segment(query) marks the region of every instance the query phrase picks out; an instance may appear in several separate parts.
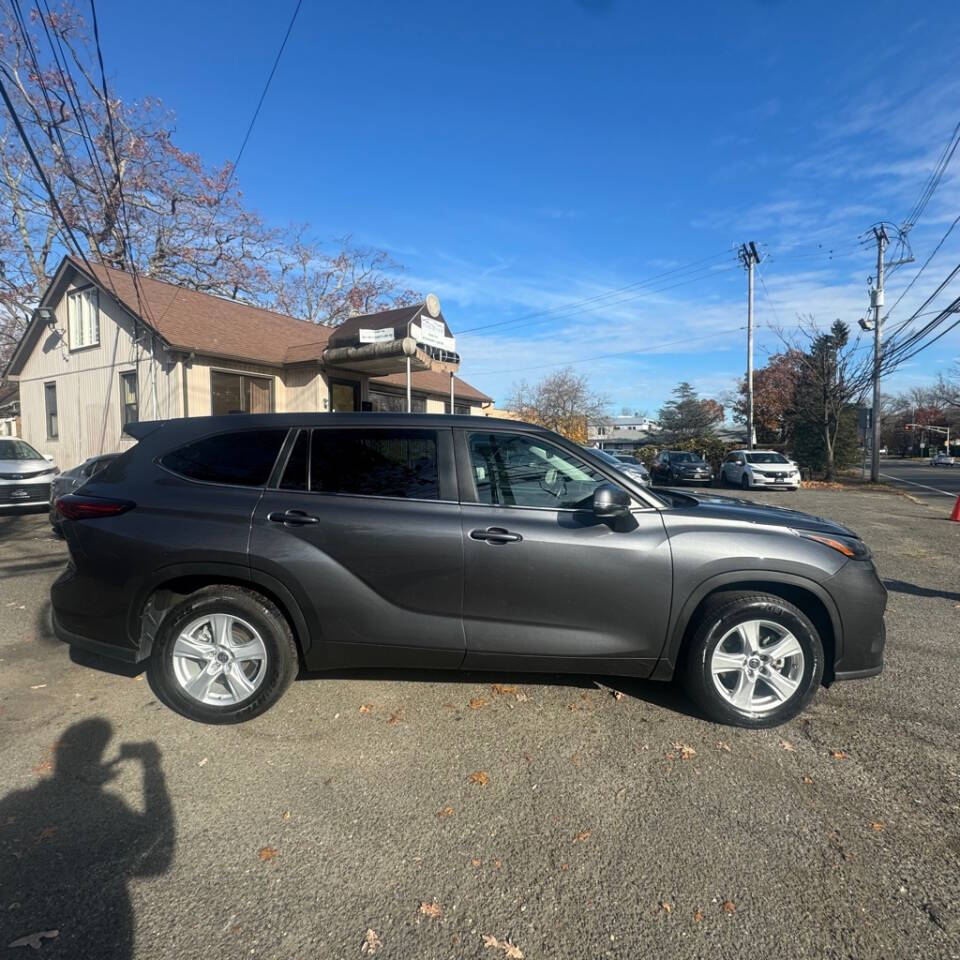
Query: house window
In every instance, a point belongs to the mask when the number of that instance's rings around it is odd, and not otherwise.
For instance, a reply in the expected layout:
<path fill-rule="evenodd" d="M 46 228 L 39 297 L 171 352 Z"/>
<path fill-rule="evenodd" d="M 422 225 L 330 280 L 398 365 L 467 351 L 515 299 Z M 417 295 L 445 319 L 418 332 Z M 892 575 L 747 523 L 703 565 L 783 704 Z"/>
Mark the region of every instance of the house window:
<path fill-rule="evenodd" d="M 137 371 L 120 373 L 121 426 L 125 427 L 128 423 L 136 423 L 138 419 Z"/>
<path fill-rule="evenodd" d="M 99 345 L 99 316 L 98 289 L 92 285 L 83 289 L 72 292 L 67 296 L 68 313 L 69 347 L 73 350 Z"/>
<path fill-rule="evenodd" d="M 47 435 L 47 440 L 54 440 L 58 439 L 58 422 L 56 382 L 44 383 L 44 392 Z"/>
<path fill-rule="evenodd" d="M 407 412 L 407 403 L 405 393 L 378 392 L 371 390 L 369 394 L 373 412 Z M 426 413 L 426 396 L 413 394 L 411 398 L 411 413 Z"/>
<path fill-rule="evenodd" d="M 471 406 L 468 404 L 454 402 L 454 413 L 457 415 L 470 415 L 471 411 Z M 448 414 L 450 413 L 450 405 L 449 400 L 444 402 L 444 412 Z"/>
<path fill-rule="evenodd" d="M 218 371 L 211 371 L 211 410 L 213 415 L 220 415 L 236 413 L 270 413 L 274 411 L 273 394 L 273 378 Z"/>

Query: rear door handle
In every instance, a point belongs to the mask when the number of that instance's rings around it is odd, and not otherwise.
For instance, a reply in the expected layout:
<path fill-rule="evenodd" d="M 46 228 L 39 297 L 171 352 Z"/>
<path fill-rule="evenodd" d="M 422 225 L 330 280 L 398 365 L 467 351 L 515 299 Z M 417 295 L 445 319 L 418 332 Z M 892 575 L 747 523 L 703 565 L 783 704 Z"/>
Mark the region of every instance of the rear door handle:
<path fill-rule="evenodd" d="M 476 529 L 471 531 L 469 535 L 472 539 L 497 544 L 522 541 L 523 537 L 519 534 L 510 532 L 503 528 L 497 527 L 491 527 L 484 530 Z"/>
<path fill-rule="evenodd" d="M 308 514 L 301 510 L 289 509 L 282 512 L 278 511 L 272 512 L 268 515 L 267 519 L 272 522 L 281 523 L 287 526 L 294 526 L 314 524 L 318 522 L 320 518 Z"/>

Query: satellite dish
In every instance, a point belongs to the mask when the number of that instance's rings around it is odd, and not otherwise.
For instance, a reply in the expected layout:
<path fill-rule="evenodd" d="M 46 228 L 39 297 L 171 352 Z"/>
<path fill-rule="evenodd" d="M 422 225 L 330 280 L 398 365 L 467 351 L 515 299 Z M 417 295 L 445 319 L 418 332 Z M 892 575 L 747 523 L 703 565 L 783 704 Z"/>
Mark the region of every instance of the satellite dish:
<path fill-rule="evenodd" d="M 425 299 L 425 305 L 427 310 L 431 317 L 435 318 L 439 316 L 441 311 L 439 299 L 434 293 L 429 293 Z"/>

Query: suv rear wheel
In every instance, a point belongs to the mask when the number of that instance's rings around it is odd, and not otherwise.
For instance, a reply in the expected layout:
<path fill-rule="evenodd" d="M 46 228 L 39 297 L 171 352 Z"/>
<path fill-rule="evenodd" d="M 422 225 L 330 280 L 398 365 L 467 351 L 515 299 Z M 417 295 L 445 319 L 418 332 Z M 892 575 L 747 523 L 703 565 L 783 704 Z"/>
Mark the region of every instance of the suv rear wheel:
<path fill-rule="evenodd" d="M 718 722 L 753 728 L 771 727 L 785 722 L 803 710 L 814 696 L 822 678 L 824 666 L 823 647 L 818 633 L 812 622 L 799 608 L 775 595 L 750 592 L 728 592 L 719 594 L 709 601 L 698 621 L 687 648 L 683 679 L 688 693 L 710 718 Z"/>
<path fill-rule="evenodd" d="M 295 677 L 298 663 L 296 646 L 289 625 L 278 609 L 262 595 L 231 585 L 212 585 L 189 595 L 167 613 L 154 644 L 148 669 L 149 679 L 161 700 L 189 719 L 216 724 L 241 722 L 263 713 L 279 699 Z"/>

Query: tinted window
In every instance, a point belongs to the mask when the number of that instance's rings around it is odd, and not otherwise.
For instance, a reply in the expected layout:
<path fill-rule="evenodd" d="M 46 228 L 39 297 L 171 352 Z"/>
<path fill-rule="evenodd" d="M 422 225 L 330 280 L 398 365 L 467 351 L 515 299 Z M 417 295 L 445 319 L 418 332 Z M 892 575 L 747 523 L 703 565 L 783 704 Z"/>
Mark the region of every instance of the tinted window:
<path fill-rule="evenodd" d="M 527 506 L 560 509 L 582 508 L 590 505 L 595 489 L 606 480 L 582 459 L 544 440 L 520 435 L 497 433 L 488 434 L 476 433 L 469 436 L 471 463 L 479 502 L 507 506 Z"/>
<path fill-rule="evenodd" d="M 746 458 L 747 462 L 761 464 L 785 464 L 789 462 L 784 456 L 778 453 L 747 453 Z"/>
<path fill-rule="evenodd" d="M 405 498 L 439 499 L 439 483 L 436 435 L 434 431 L 389 429 L 347 430 L 320 429 L 313 432 L 310 463 L 310 485 L 313 492 L 349 494 Z"/>
<path fill-rule="evenodd" d="M 300 430 L 289 457 L 280 484 L 281 489 L 303 491 L 308 491 L 308 471 L 310 435 L 308 430 Z"/>
<path fill-rule="evenodd" d="M 192 480 L 254 487 L 266 484 L 286 434 L 284 429 L 270 430 L 254 430 L 221 434 L 200 439 L 164 455 L 159 462 L 168 469 Z"/>

